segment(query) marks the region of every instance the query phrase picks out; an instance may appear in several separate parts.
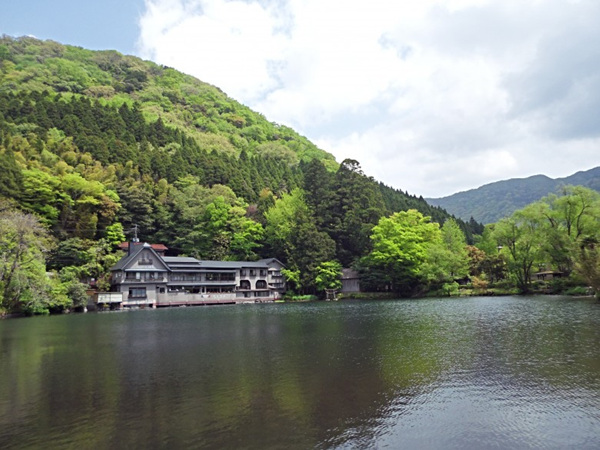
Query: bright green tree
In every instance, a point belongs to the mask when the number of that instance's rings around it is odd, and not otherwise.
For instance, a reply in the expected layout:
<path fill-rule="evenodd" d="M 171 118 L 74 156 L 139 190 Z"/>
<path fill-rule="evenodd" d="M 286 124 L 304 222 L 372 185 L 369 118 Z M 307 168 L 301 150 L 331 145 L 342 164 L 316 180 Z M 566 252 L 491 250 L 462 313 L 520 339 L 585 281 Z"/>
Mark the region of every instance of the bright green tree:
<path fill-rule="evenodd" d="M 493 235 L 501 248 L 501 252 L 507 256 L 507 267 L 517 286 L 521 292 L 526 293 L 530 291 L 532 270 L 535 264 L 543 261 L 543 248 L 545 235 L 542 231 L 543 227 L 540 218 L 538 205 L 533 204 L 516 212 L 509 218 L 504 219 L 497 223 Z"/>
<path fill-rule="evenodd" d="M 373 251 L 361 261 L 361 270 L 365 276 L 365 280 L 368 287 L 377 289 L 385 285 L 391 290 L 402 295 L 410 295 L 423 281 L 425 264 L 429 256 L 430 246 L 441 242 L 441 236 L 439 225 L 431 222 L 429 217 L 424 216 L 416 210 L 410 210 L 395 213 L 389 217 L 380 218 L 379 222 L 373 229 L 371 236 L 373 244 Z"/>
<path fill-rule="evenodd" d="M 544 223 L 546 236 L 545 243 L 545 250 L 554 268 L 567 275 L 571 273 L 580 254 L 578 250 L 584 241 L 595 238 L 600 229 L 600 193 L 581 186 L 565 186 L 559 195 L 553 194 L 536 203 L 540 217 L 540 221 Z"/>
<path fill-rule="evenodd" d="M 295 189 L 289 194 L 284 194 L 274 202 L 276 203 L 264 213 L 265 221 L 265 239 L 270 253 L 277 258 L 287 261 L 292 251 L 292 234 L 299 218 L 306 218 L 310 216 L 309 211 L 304 199 L 303 191 L 299 189 Z"/>
<path fill-rule="evenodd" d="M 33 215 L 14 210 L 0 211 L 0 297 L 2 301 L 0 308 L 9 312 L 39 313 L 48 311 L 52 299 L 50 281 L 46 275 L 45 254 L 52 246 L 52 241 L 45 229 Z"/>
<path fill-rule="evenodd" d="M 336 261 L 324 261 L 316 267 L 315 271 L 316 275 L 315 280 L 315 285 L 318 291 L 324 291 L 330 289 L 339 290 L 342 286 L 341 278 L 342 272 L 342 267 L 340 263 Z"/>
<path fill-rule="evenodd" d="M 454 219 L 447 219 L 441 229 L 440 239 L 435 239 L 429 246 L 426 260 L 421 271 L 423 275 L 428 281 L 439 285 L 454 284 L 455 280 L 463 278 L 468 275 L 468 263 L 469 259 L 466 247 L 466 239 L 463 232 Z"/>

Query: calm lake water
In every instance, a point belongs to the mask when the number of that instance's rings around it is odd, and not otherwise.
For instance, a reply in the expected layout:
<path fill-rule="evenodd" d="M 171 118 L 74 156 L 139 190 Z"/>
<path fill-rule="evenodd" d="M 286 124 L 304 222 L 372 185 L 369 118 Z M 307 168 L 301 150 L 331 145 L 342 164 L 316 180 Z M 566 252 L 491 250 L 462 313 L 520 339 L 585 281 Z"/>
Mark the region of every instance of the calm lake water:
<path fill-rule="evenodd" d="M 0 448 L 249 448 L 532 449 L 600 449 L 600 304 L 594 300 L 556 297 L 505 297 L 371 302 L 344 302 L 184 308 L 32 318 L 0 321 Z"/>

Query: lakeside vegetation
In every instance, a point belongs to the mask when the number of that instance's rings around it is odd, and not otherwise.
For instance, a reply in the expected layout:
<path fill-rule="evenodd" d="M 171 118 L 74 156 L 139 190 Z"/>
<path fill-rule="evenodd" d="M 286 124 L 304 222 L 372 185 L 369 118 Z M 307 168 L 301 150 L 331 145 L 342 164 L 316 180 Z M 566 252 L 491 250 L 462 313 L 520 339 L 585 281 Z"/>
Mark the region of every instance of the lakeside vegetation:
<path fill-rule="evenodd" d="M 275 124 L 226 96 L 219 89 L 169 68 L 111 51 L 97 52 L 26 37 L 16 39 L 4 36 L 0 40 L 0 296 L 0 313 L 36 314 L 67 311 L 85 305 L 90 280 L 99 289 L 108 289 L 109 268 L 123 255 L 116 247 L 136 225 L 142 240 L 165 244 L 174 252 L 203 259 L 246 260 L 275 256 L 287 265 L 285 276 L 296 295 L 315 295 L 327 288 L 338 289 L 341 267 L 354 267 L 360 272 L 364 289 L 404 296 L 457 294 L 460 284 L 470 278 L 473 290 L 489 291 L 500 281 L 528 293 L 534 288 L 530 278 L 534 270 L 544 267 L 562 272 L 566 284 L 593 286 L 598 291 L 599 194 L 580 188 L 570 188 L 486 228 L 472 219 L 465 223 L 420 198 L 385 185 L 364 174 L 358 161 L 348 159 L 338 164 L 332 156 L 286 126 Z"/>

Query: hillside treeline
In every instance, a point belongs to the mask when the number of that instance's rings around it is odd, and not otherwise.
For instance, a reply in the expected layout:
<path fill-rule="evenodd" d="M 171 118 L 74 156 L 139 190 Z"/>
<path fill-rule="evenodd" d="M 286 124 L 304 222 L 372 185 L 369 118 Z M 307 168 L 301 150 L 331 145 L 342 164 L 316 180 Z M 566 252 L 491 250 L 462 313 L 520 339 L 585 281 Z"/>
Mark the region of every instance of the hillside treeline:
<path fill-rule="evenodd" d="M 315 293 L 320 265 L 331 262 L 350 268 L 372 250 L 371 231 L 380 219 L 399 211 L 417 210 L 441 224 L 449 217 L 444 210 L 430 206 L 422 199 L 384 185 L 363 173 L 357 160 L 345 160 L 341 164 L 291 129 L 271 123 L 216 89 L 178 72 L 114 52 L 95 52 L 29 38 L 14 39 L 5 37 L 0 40 L 0 244 L 3 255 L 0 268 L 0 303 L 5 311 L 38 312 L 67 309 L 84 303 L 84 283 L 93 280 L 100 289 L 108 289 L 108 270 L 121 255 L 115 248 L 136 229 L 141 240 L 166 244 L 172 252 L 205 259 L 248 260 L 276 256 L 286 264 L 296 292 Z M 468 240 L 483 230 L 477 222 L 457 222 Z"/>

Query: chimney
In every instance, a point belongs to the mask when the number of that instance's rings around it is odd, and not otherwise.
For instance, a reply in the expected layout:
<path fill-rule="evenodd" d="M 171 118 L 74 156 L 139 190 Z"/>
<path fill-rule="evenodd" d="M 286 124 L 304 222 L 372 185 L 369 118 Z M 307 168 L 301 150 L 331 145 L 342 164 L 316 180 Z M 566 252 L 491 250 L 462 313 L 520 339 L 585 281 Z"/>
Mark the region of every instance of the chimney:
<path fill-rule="evenodd" d="M 129 232 L 133 231 L 134 235 L 130 242 L 128 244 L 128 256 L 132 254 L 133 250 L 133 246 L 138 243 L 139 243 L 139 239 L 137 234 L 138 232 L 138 227 L 135 223 L 134 228 Z"/>

